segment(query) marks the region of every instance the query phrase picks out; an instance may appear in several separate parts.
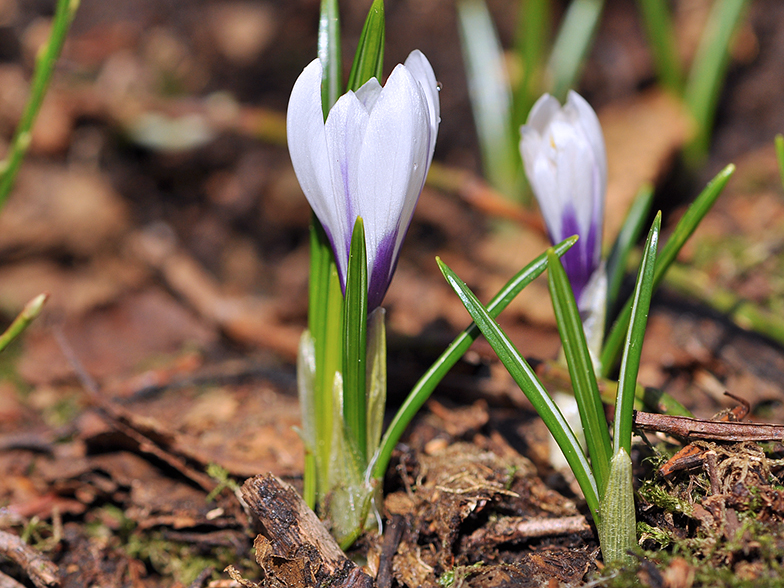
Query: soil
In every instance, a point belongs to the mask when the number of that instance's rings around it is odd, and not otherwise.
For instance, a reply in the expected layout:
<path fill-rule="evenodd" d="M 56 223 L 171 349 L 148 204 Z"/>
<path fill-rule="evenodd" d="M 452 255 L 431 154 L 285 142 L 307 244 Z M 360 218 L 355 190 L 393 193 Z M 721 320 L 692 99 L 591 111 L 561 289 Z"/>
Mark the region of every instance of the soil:
<path fill-rule="evenodd" d="M 127 0 L 123 2 L 82 1 L 13 194 L 0 215 L 0 311 L 8 323 L 40 291 L 51 294 L 44 313 L 0 361 L 0 586 L 166 586 L 309 585 L 337 566 L 342 582 L 378 586 L 623 586 L 784 585 L 782 443 L 692 441 L 688 461 L 658 472 L 682 444 L 650 433 L 634 445 L 640 548 L 635 566 L 612 570 L 603 565 L 595 532 L 575 482 L 549 465 L 546 429 L 482 339 L 445 379 L 399 445 L 384 484 L 384 535 L 366 533 L 348 553 L 355 566 L 332 551 L 280 551 L 246 498 L 264 474 L 301 490 L 303 461 L 294 365 L 297 342 L 306 322 L 309 209 L 296 181 L 285 145 L 284 114 L 292 83 L 316 53 L 317 0 Z M 723 395 L 726 389 L 750 405 L 749 422 L 784 423 L 783 249 L 784 199 L 772 139 L 784 126 L 782 60 L 784 56 L 784 6 L 776 0 L 754 0 L 734 45 L 730 74 L 719 104 L 710 157 L 697 171 L 686 174 L 677 157 L 691 130 L 681 107 L 657 88 L 634 3 L 609 0 L 579 89 L 599 111 L 608 146 L 609 178 L 605 242 L 611 243 L 639 186 L 654 181 L 667 232 L 709 178 L 731 161 L 738 169 L 722 197 L 680 255 L 678 272 L 654 296 L 639 378 L 643 385 L 665 390 L 705 421 L 739 402 Z M 417 379 L 469 319 L 433 260 L 439 254 L 485 301 L 513 274 L 548 246 L 537 215 L 502 202 L 483 181 L 451 0 L 387 1 L 387 71 L 416 47 L 428 56 L 442 85 L 442 121 L 435 158 L 437 169 L 458 182 L 426 185 L 387 298 L 391 414 Z M 0 0 L 0 152 L 4 151 L 24 105 L 37 49 L 47 34 L 51 2 Z M 531 284 L 498 320 L 524 355 L 539 360 L 555 359 L 560 345 L 544 280 Z M 710 1 L 674 2 L 683 56 L 691 55 Z M 353 54 L 366 12 L 366 2 L 343 2 L 344 56 Z M 489 0 L 504 46 L 512 44 L 517 1 Z"/>

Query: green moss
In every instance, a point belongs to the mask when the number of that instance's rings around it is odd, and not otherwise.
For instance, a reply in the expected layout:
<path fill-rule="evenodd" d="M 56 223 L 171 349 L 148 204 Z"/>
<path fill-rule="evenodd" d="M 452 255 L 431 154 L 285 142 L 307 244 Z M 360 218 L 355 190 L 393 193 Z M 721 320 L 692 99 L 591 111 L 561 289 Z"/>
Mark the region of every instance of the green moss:
<path fill-rule="evenodd" d="M 85 525 L 90 536 L 112 545 L 130 557 L 139 560 L 160 575 L 172 579 L 174 585 L 188 585 L 206 568 L 211 566 L 214 570 L 213 579 L 219 579 L 222 571 L 230 564 L 249 571 L 259 570 L 250 553 L 238 561 L 237 555 L 234 549 L 228 546 L 210 547 L 207 553 L 201 545 L 167 539 L 162 530 L 148 530 L 140 531 L 137 527 L 136 522 L 126 516 L 123 510 L 113 505 L 107 505 L 95 512 L 96 516 Z"/>
<path fill-rule="evenodd" d="M 643 481 L 639 491 L 640 496 L 650 504 L 659 508 L 669 513 L 680 514 L 691 517 L 693 513 L 693 508 L 691 504 L 670 492 L 662 482 L 647 479 Z"/>
<path fill-rule="evenodd" d="M 445 572 L 437 579 L 437 583 L 443 588 L 450 588 L 458 584 L 462 584 L 462 581 L 477 571 L 484 565 L 483 562 L 478 562 L 468 566 L 457 566 Z"/>

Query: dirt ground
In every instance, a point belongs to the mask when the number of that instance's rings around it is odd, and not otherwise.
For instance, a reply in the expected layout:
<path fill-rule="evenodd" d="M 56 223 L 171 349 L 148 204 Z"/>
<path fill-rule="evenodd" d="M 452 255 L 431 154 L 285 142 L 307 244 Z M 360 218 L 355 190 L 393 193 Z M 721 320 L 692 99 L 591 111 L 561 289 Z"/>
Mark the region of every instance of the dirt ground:
<path fill-rule="evenodd" d="M 84 587 L 239 586 L 223 569 L 231 564 L 249 582 L 263 581 L 253 548 L 259 522 L 238 501 L 244 479 L 270 472 L 300 489 L 303 463 L 294 364 L 297 341 L 306 323 L 309 208 L 296 181 L 285 145 L 284 113 L 291 85 L 315 54 L 318 0 L 200 0 L 83 0 L 13 193 L 0 218 L 0 311 L 8 322 L 32 296 L 49 291 L 46 311 L 0 361 L 0 555 L 18 549 L 17 536 L 34 548 L 25 564 L 0 556 L 0 585 Z M 697 444 L 702 459 L 664 479 L 655 470 L 681 446 L 652 437 L 634 449 L 642 552 L 634 569 L 605 570 L 583 501 L 570 480 L 547 463 L 545 427 L 481 339 L 446 378 L 399 446 L 385 484 L 385 536 L 363 536 L 350 553 L 383 586 L 619 586 L 784 585 L 782 444 Z M 749 421 L 784 423 L 784 191 L 774 155 L 773 136 L 784 129 L 784 5 L 776 0 L 754 0 L 735 43 L 727 85 L 720 101 L 710 157 L 697 172 L 686 173 L 677 156 L 691 130 L 681 108 L 657 88 L 634 3 L 610 0 L 579 89 L 599 112 L 607 141 L 609 174 L 605 243 L 613 241 L 630 201 L 643 181 L 655 182 L 666 234 L 706 182 L 729 162 L 738 170 L 709 216 L 682 252 L 677 270 L 654 298 L 640 374 L 642 384 L 667 391 L 703 420 L 738 404 L 725 389 L 750 404 Z M 441 257 L 485 300 L 548 244 L 540 221 L 500 206 L 483 182 L 451 0 L 388 0 L 386 71 L 417 47 L 428 56 L 441 84 L 442 118 L 434 165 L 463 181 L 455 190 L 426 185 L 387 298 L 391 410 L 468 320 L 468 314 L 441 277 L 433 257 Z M 4 152 L 25 101 L 36 50 L 46 36 L 52 1 L 0 0 L 0 153 Z M 536 281 L 499 319 L 526 358 L 553 360 L 560 348 L 545 281 Z M 692 55 L 709 0 L 676 1 L 678 32 L 684 56 Z M 343 2 L 344 57 L 353 54 L 369 2 Z M 512 42 L 517 1 L 489 0 L 504 44 Z"/>

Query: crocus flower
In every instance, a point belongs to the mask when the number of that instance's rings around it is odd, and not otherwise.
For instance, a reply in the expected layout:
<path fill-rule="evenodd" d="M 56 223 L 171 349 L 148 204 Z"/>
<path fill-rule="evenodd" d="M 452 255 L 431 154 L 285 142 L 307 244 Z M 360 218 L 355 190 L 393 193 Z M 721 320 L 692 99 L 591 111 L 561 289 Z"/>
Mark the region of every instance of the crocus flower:
<path fill-rule="evenodd" d="M 570 91 L 564 107 L 553 97 L 545 93 L 533 106 L 526 124 L 522 126 L 520 148 L 527 176 L 539 204 L 552 242 L 556 243 L 576 233 L 580 237 L 576 244 L 563 256 L 562 260 L 581 312 L 587 312 L 596 302 L 590 292 L 601 264 L 601 245 L 607 174 L 606 154 L 603 136 L 597 116 L 588 103 L 577 93 Z"/>
<path fill-rule="evenodd" d="M 287 119 L 288 144 L 293 167 L 305 195 L 330 239 L 344 289 L 352 231 L 358 215 L 364 219 L 368 267 L 368 310 L 380 305 L 395 269 L 401 244 L 410 224 L 433 154 L 439 121 L 439 103 L 437 83 L 431 65 L 421 52 L 413 50 L 404 64 L 397 65 L 383 88 L 374 77 L 355 92 L 350 91 L 338 99 L 324 120 L 321 99 L 322 65 L 317 58 L 306 67 L 294 85 L 288 106 Z"/>

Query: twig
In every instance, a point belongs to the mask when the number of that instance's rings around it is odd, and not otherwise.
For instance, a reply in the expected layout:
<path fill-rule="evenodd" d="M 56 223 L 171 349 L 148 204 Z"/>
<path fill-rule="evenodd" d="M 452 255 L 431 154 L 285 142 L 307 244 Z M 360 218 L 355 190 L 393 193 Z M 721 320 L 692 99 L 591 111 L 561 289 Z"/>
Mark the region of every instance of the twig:
<path fill-rule="evenodd" d="M 25 588 L 23 584 L 19 583 L 18 581 L 0 571 L 0 588 Z"/>
<path fill-rule="evenodd" d="M 18 565 L 26 572 L 30 579 L 37 588 L 44 588 L 60 585 L 57 566 L 36 550 L 24 543 L 19 536 L 0 530 L 0 554 Z"/>
<path fill-rule="evenodd" d="M 685 443 L 698 440 L 732 442 L 755 441 L 784 441 L 784 425 L 708 420 L 643 412 L 635 412 L 633 426 L 637 429 L 644 431 L 662 432 L 672 436 Z"/>
<path fill-rule="evenodd" d="M 397 550 L 406 526 L 406 520 L 400 515 L 395 515 L 390 523 L 384 532 L 382 548 L 379 560 L 378 571 L 376 579 L 376 584 L 377 588 L 391 588 L 393 577 L 392 570 L 393 558 Z"/>
<path fill-rule="evenodd" d="M 532 538 L 588 532 L 592 529 L 583 515 L 579 515 L 565 517 L 528 519 L 520 517 L 504 517 L 475 531 L 468 537 L 467 542 L 469 548 L 481 545 L 485 546 L 495 544 L 519 541 Z"/>

